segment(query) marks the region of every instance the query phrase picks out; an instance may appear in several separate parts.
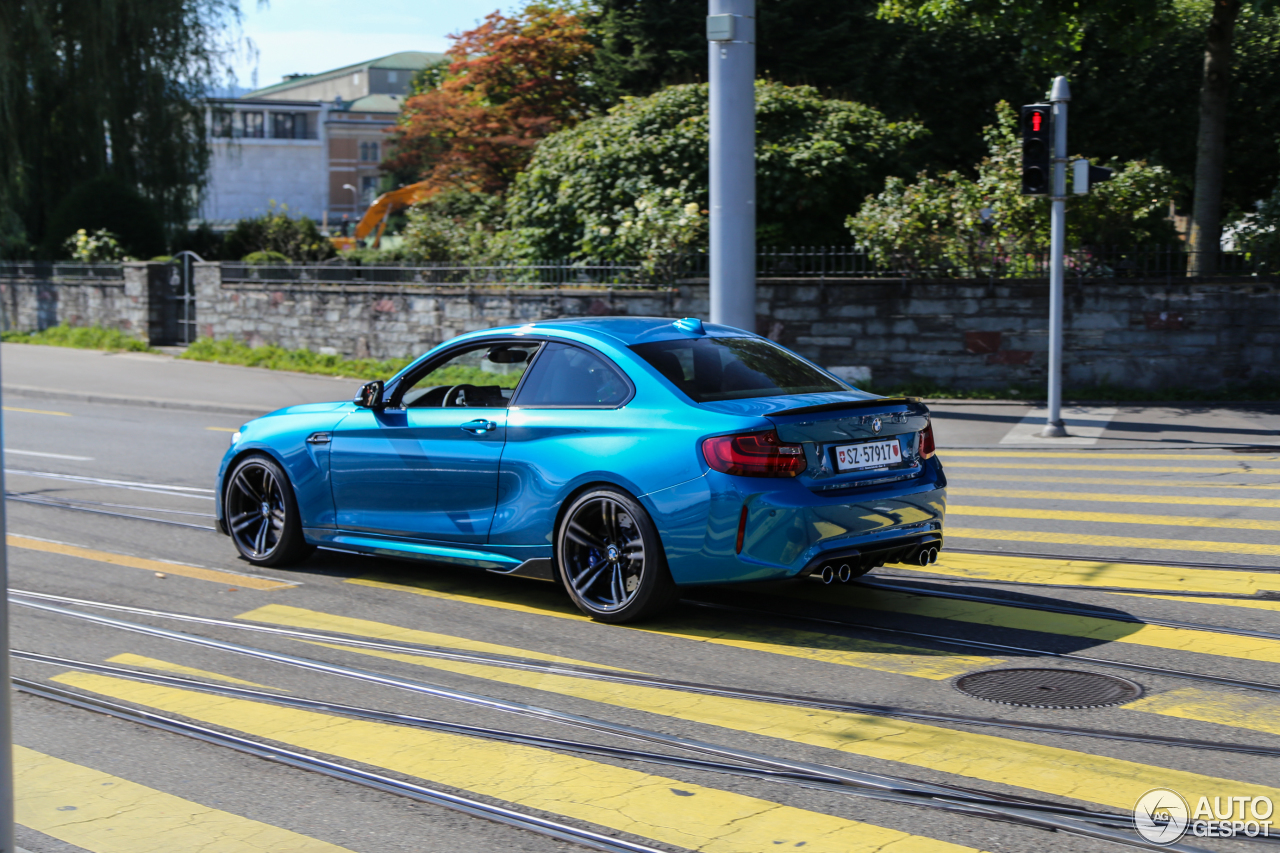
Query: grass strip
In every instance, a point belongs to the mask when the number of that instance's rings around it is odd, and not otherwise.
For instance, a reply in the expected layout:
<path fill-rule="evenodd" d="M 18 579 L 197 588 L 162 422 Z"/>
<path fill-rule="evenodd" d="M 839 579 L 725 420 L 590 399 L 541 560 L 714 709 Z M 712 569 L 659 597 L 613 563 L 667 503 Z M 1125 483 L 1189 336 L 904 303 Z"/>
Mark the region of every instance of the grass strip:
<path fill-rule="evenodd" d="M 374 359 L 347 359 L 340 355 L 319 354 L 305 349 L 290 350 L 274 345 L 252 347 L 230 339 L 216 340 L 202 338 L 191 344 L 180 357 L 185 359 L 315 374 L 385 380 L 410 363 L 413 359 L 404 358 L 380 360 Z"/>
<path fill-rule="evenodd" d="M 17 343 L 115 351 L 147 352 L 152 350 L 148 344 L 117 329 L 111 329 L 98 326 L 72 327 L 64 324 L 36 332 L 5 331 L 0 337 L 5 343 Z"/>

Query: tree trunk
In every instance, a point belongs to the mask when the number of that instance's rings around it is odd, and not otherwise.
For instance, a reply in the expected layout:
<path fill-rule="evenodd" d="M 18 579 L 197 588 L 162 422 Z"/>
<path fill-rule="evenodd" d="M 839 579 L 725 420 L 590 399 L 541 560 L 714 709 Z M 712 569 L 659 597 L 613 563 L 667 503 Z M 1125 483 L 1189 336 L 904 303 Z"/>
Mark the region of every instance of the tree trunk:
<path fill-rule="evenodd" d="M 1216 267 L 1220 249 L 1222 193 L 1225 158 L 1225 121 L 1229 91 L 1233 35 L 1241 6 L 1241 0 L 1213 0 L 1213 10 L 1208 29 L 1200 100 L 1193 210 L 1189 242 L 1191 253 L 1188 275 L 1195 276 L 1211 273 Z"/>

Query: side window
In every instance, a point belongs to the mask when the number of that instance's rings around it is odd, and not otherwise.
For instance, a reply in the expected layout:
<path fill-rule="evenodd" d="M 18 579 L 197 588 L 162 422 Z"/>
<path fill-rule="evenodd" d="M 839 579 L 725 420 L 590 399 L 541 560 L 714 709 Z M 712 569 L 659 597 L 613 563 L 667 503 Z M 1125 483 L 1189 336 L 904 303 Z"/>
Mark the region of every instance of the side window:
<path fill-rule="evenodd" d="M 514 404 L 521 407 L 615 407 L 624 403 L 631 395 L 631 386 L 616 367 L 600 356 L 580 348 L 552 342 L 538 358 Z"/>
<path fill-rule="evenodd" d="M 425 375 L 419 378 L 401 394 L 399 404 L 406 408 L 441 408 L 460 407 L 483 408 L 506 408 L 537 347 L 539 342 L 497 343 L 490 342 L 455 354 L 442 363 L 438 363 Z"/>

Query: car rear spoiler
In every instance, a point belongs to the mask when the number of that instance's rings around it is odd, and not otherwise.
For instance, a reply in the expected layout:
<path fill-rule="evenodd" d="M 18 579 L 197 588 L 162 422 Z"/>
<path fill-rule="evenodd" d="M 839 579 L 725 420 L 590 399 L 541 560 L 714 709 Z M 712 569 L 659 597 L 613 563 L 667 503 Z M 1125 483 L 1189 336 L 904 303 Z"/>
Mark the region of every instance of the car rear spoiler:
<path fill-rule="evenodd" d="M 883 397 L 857 401 L 827 403 L 784 410 L 772 413 L 771 416 L 788 416 L 833 411 L 866 408 L 883 408 L 887 406 L 903 405 L 913 408 L 926 409 L 920 397 L 898 396 L 896 397 Z"/>

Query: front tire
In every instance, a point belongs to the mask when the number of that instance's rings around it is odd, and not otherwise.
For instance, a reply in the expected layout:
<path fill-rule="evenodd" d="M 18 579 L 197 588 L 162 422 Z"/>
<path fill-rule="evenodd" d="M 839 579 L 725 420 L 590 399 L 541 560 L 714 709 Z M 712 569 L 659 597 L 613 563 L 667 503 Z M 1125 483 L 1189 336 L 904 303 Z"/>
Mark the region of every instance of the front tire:
<path fill-rule="evenodd" d="M 588 491 L 574 499 L 563 515 L 557 532 L 556 549 L 561 582 L 576 606 L 594 620 L 609 623 L 623 623 L 651 616 L 669 607 L 677 599 L 677 589 L 670 575 L 656 528 L 645 509 L 627 493 L 611 487 L 599 487 Z"/>
<path fill-rule="evenodd" d="M 223 497 L 224 518 L 231 537 L 241 555 L 253 565 L 269 567 L 288 565 L 300 561 L 315 550 L 305 542 L 295 496 L 286 474 L 273 459 L 262 455 L 252 455 L 241 460 L 228 475 Z"/>

